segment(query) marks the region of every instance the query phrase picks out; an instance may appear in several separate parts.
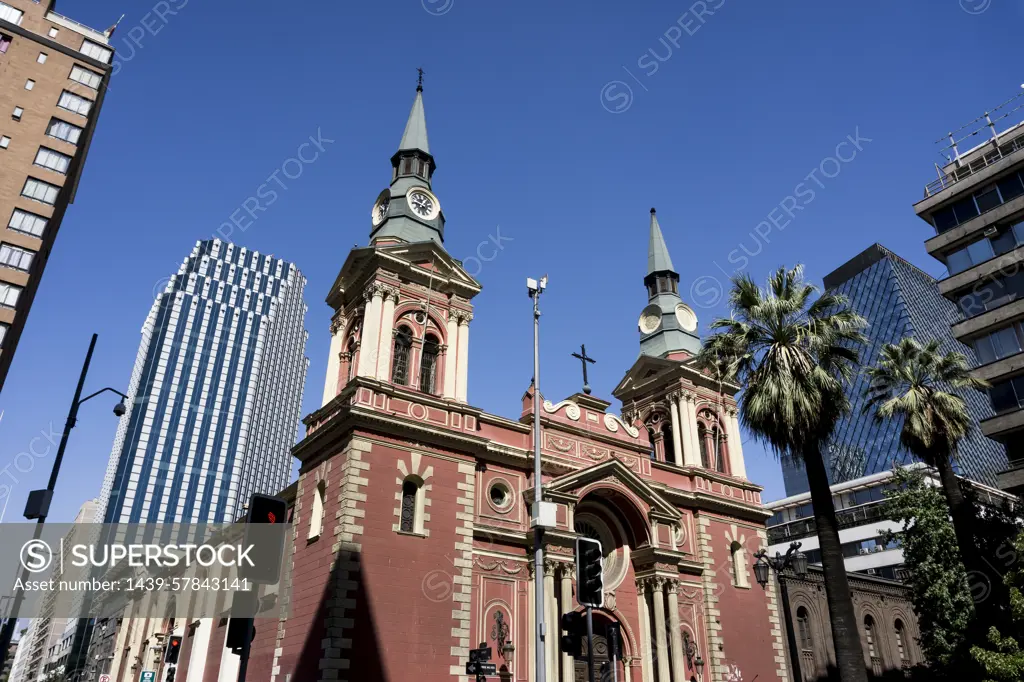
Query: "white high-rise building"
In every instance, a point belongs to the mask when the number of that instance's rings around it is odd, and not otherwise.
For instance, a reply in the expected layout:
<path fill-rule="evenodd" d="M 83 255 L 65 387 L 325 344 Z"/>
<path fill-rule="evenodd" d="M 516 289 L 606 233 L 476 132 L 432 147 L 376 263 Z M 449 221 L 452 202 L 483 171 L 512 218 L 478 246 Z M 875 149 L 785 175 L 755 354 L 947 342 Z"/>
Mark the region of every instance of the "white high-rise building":
<path fill-rule="evenodd" d="M 306 280 L 293 263 L 215 239 L 199 241 L 155 301 L 142 329 L 142 340 L 129 384 L 130 407 L 119 424 L 102 489 L 98 522 L 163 523 L 231 522 L 239 516 L 252 493 L 274 493 L 287 486 L 292 470 L 290 450 L 296 439 L 307 366 L 303 292 Z"/>

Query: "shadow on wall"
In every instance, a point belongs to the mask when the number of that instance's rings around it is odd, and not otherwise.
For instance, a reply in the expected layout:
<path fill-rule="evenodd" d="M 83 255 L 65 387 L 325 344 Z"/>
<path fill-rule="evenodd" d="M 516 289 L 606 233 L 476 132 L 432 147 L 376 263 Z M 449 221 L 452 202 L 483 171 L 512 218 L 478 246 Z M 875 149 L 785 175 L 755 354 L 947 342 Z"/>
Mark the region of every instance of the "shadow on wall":
<path fill-rule="evenodd" d="M 870 682 L 908 682 L 908 680 L 924 680 L 928 679 L 928 670 L 923 666 L 919 666 L 903 670 L 889 670 L 879 674 L 874 674 L 869 668 L 868 673 L 868 678 Z M 824 676 L 820 676 L 816 678 L 804 675 L 804 682 L 840 682 L 840 677 L 837 668 L 830 665 L 828 669 L 828 674 Z"/>

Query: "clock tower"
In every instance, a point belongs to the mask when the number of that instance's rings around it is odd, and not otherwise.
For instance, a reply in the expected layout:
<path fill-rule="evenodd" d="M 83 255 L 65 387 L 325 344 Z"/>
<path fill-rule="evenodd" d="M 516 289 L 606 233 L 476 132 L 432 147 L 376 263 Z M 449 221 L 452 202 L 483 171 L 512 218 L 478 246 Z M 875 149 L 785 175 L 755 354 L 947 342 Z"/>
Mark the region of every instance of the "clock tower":
<path fill-rule="evenodd" d="M 437 164 L 430 152 L 424 111 L 422 79 L 421 79 L 398 151 L 390 158 L 393 169 L 391 185 L 381 192 L 371 210 L 371 244 L 398 242 L 416 243 L 430 240 L 439 245 L 443 244 L 444 228 L 444 218 L 439 201 L 431 190 L 431 180 Z"/>
<path fill-rule="evenodd" d="M 656 212 L 653 207 L 650 212 L 650 229 L 648 263 L 648 272 L 644 279 L 649 297 L 649 303 L 642 312 L 638 323 L 641 336 L 641 355 L 654 357 L 678 359 L 676 355 L 693 356 L 700 350 L 701 344 L 697 329 L 698 320 L 693 310 L 681 300 L 678 290 L 679 274 L 675 271 L 656 216 Z"/>

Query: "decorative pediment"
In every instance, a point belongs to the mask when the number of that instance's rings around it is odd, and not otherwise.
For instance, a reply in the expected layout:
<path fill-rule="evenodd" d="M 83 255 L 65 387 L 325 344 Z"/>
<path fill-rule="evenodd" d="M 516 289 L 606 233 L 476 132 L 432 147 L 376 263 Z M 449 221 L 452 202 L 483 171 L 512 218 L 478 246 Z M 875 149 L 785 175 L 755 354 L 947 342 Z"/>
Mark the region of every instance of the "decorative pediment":
<path fill-rule="evenodd" d="M 682 518 L 679 511 L 641 478 L 620 461 L 613 458 L 601 464 L 572 472 L 551 480 L 545 487 L 545 494 L 575 496 L 581 490 L 595 483 L 603 481 L 611 481 L 631 492 L 647 506 L 648 516 L 652 516 L 665 520 L 678 520 Z"/>
<path fill-rule="evenodd" d="M 679 369 L 681 363 L 677 361 L 643 355 L 641 355 L 612 392 L 615 397 L 621 398 L 620 394 L 634 391 L 645 385 L 657 380 L 661 377 L 665 377 Z"/>

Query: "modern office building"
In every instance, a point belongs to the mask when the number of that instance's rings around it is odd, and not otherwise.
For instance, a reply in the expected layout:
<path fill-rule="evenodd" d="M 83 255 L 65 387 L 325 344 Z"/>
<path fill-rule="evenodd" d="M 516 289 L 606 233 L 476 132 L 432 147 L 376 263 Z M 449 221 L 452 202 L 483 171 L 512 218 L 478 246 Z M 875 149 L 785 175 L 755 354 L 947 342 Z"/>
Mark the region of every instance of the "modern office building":
<path fill-rule="evenodd" d="M 967 355 L 972 364 L 976 360 L 973 349 L 957 341 L 949 329 L 963 319 L 955 304 L 942 296 L 934 278 L 879 244 L 874 244 L 824 278 L 825 289 L 845 295 L 868 323 L 865 333 L 869 340 L 861 355 L 863 367 L 875 366 L 883 347 L 910 335 L 923 344 L 938 339 L 944 352 L 959 352 Z M 860 373 L 847 390 L 853 408 L 839 423 L 825 452 L 831 483 L 836 484 L 889 470 L 895 465 L 913 462 L 912 456 L 900 448 L 899 435 L 903 424 L 898 421 L 877 422 L 871 413 L 864 412 L 868 379 Z M 959 473 L 970 479 L 995 487 L 997 473 L 1006 467 L 1005 447 L 984 435 L 978 424 L 993 415 L 987 396 L 979 391 L 963 391 L 962 395 L 973 418 L 969 433 L 959 446 L 955 467 Z M 809 491 L 806 474 L 800 463 L 784 459 L 783 471 L 787 496 Z"/>
<path fill-rule="evenodd" d="M 306 371 L 303 291 L 306 280 L 293 263 L 215 239 L 198 242 L 154 303 L 142 329 L 142 339 L 129 385 L 130 408 L 120 421 L 104 482 L 98 519 L 107 522 L 231 522 L 238 517 L 252 492 L 273 493 L 287 486 L 291 473 L 291 447 L 295 443 Z"/>
<path fill-rule="evenodd" d="M 929 253 L 945 264 L 950 275 L 938 284 L 942 295 L 959 305 L 965 319 L 952 326 L 953 336 L 977 349 L 978 361 L 973 374 L 992 383 L 989 393 L 994 415 L 980 423 L 983 434 L 1006 445 L 1009 464 L 999 476 L 999 487 L 1019 493 L 1024 491 L 1024 309 L 1024 121 L 997 133 L 997 123 L 1019 110 L 1023 92 L 1003 106 L 985 115 L 978 130 L 968 126 L 950 136 L 950 162 L 939 170 L 939 178 L 925 187 L 924 197 L 914 205 L 915 212 L 933 228 L 936 235 L 924 242 Z M 964 152 L 959 151 L 959 142 L 981 132 L 990 139 Z"/>
<path fill-rule="evenodd" d="M 0 390 L 4 382 L 42 275 L 69 202 L 73 203 L 109 80 L 113 50 L 108 44 L 109 32 L 99 32 L 54 12 L 54 0 L 5 0 L 0 3 L 0 149 L 0 218 L 4 221 L 0 230 Z"/>
<path fill-rule="evenodd" d="M 832 486 L 833 500 L 837 514 L 840 539 L 848 571 L 890 579 L 902 579 L 900 569 L 904 562 L 902 550 L 897 544 L 886 543 L 882 537 L 885 531 L 902 531 L 901 523 L 888 519 L 883 505 L 884 493 L 891 485 L 892 471 L 885 471 Z M 801 493 L 765 505 L 773 514 L 768 523 L 769 554 L 773 556 L 778 552 L 784 554 L 792 542 L 799 541 L 811 564 L 820 564 L 821 560 L 816 527 L 809 493 Z M 997 489 L 968 479 L 961 479 L 978 494 L 979 503 L 985 506 L 1001 505 L 1014 500 L 1013 496 Z M 937 486 L 941 485 L 936 471 L 919 462 L 907 466 L 912 469 L 924 469 L 931 484 Z"/>

